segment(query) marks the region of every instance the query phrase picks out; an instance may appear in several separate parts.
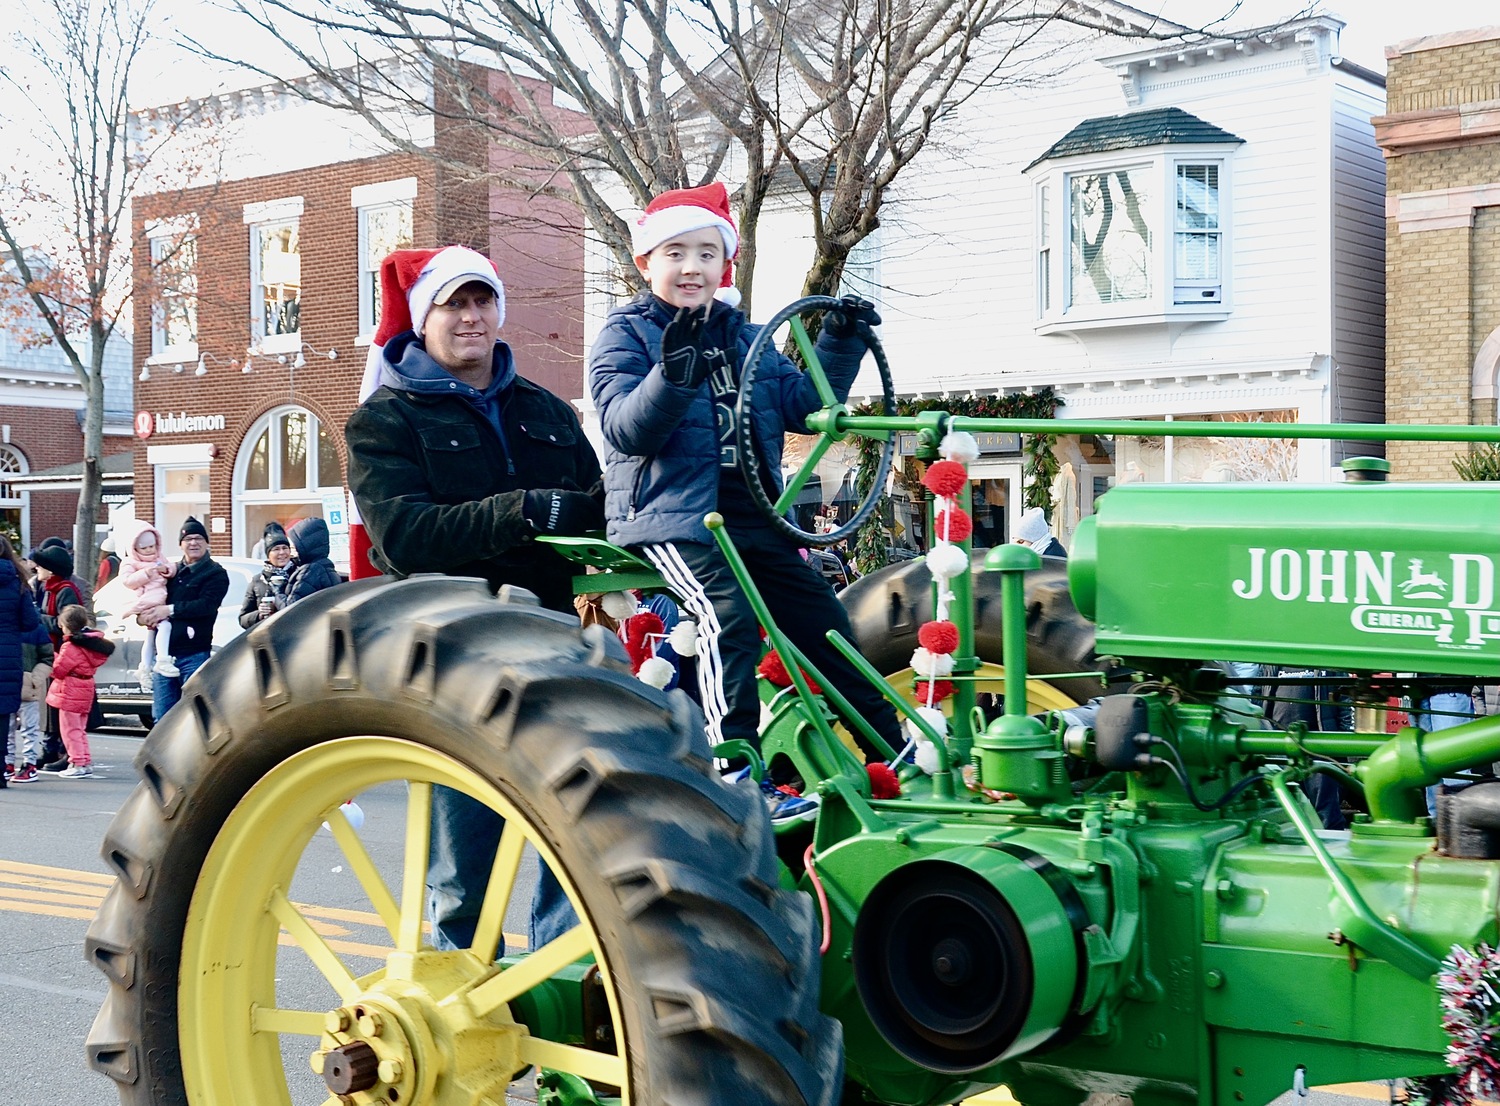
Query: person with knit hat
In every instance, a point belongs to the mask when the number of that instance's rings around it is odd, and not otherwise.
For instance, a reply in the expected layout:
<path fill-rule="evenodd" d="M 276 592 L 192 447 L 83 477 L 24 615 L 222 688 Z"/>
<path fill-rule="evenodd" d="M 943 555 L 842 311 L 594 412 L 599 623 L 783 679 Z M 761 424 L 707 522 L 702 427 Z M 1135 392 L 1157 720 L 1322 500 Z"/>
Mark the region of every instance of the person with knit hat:
<path fill-rule="evenodd" d="M 159 666 L 152 674 L 153 716 L 158 721 L 181 699 L 182 686 L 208 659 L 211 652 L 213 626 L 229 587 L 229 575 L 210 555 L 208 533 L 202 522 L 191 515 L 184 520 L 177 539 L 183 555 L 167 582 L 165 602 L 140 612 L 137 620 L 153 630 L 170 619 L 168 655 L 178 671 L 175 675 L 165 674 Z"/>
<path fill-rule="evenodd" d="M 54 652 L 62 647 L 63 635 L 58 619 L 63 608 L 83 603 L 81 591 L 72 580 L 73 559 L 59 538 L 54 544 L 44 543 L 32 551 L 29 559 L 35 568 L 40 590 L 37 601 L 40 622 L 48 633 Z M 42 723 L 45 739 L 38 766 L 41 772 L 56 773 L 70 767 L 62 739 L 60 718 L 56 709 L 48 706 Z"/>
<path fill-rule="evenodd" d="M 248 584 L 239 615 L 240 626 L 247 629 L 268 618 L 289 604 L 288 591 L 291 573 L 292 548 L 289 536 L 279 523 L 271 522 L 265 529 L 264 567 Z"/>
<path fill-rule="evenodd" d="M 1041 556 L 1054 557 L 1065 559 L 1067 554 L 1061 543 L 1051 532 L 1044 510 L 1041 506 L 1033 506 L 1025 510 L 1018 521 L 1013 541 L 1018 544 L 1030 547 Z"/>
<path fill-rule="evenodd" d="M 702 520 L 717 510 L 777 623 L 866 720 L 897 750 L 905 744 L 894 710 L 825 638 L 831 628 L 852 639 L 847 614 L 827 583 L 765 519 L 743 478 L 735 423 L 741 365 L 756 332 L 739 310 L 731 272 L 739 238 L 723 183 L 657 195 L 632 225 L 633 258 L 648 287 L 638 298 L 611 311 L 590 353 L 589 380 L 606 444 L 606 511 L 609 539 L 638 551 L 658 568 L 699 627 L 696 643 L 698 686 L 711 744 L 738 737 L 758 746 L 760 630 L 754 612 Z M 757 366 L 752 428 L 766 484 L 779 486 L 785 433 L 808 433 L 805 418 L 823 406 L 813 380 L 777 352 Z M 838 401 L 845 401 L 867 348 L 860 335 L 881 322 L 872 303 L 847 296 L 824 317 L 815 352 Z M 816 799 L 789 794 L 768 777 L 763 783 L 773 822 L 804 820 L 816 815 Z M 870 761 L 884 759 L 873 745 L 863 750 Z"/>
<path fill-rule="evenodd" d="M 600 465 L 571 405 L 519 373 L 511 349 L 499 336 L 505 317 L 505 291 L 494 263 L 472 249 L 452 245 L 438 250 L 395 250 L 380 267 L 381 314 L 361 391 L 361 402 L 347 422 L 348 477 L 358 518 L 351 511 L 350 576 L 368 575 L 370 568 L 403 576 L 422 571 L 484 578 L 493 590 L 510 583 L 535 593 L 544 607 L 572 615 L 572 565 L 537 536 L 578 535 L 603 527 Z M 468 947 L 472 942 L 502 827 L 501 817 L 479 802 L 448 788 L 433 788 L 428 903 L 437 948 Z M 544 865 L 532 903 L 531 947 L 536 949 L 577 922 L 557 881 Z"/>

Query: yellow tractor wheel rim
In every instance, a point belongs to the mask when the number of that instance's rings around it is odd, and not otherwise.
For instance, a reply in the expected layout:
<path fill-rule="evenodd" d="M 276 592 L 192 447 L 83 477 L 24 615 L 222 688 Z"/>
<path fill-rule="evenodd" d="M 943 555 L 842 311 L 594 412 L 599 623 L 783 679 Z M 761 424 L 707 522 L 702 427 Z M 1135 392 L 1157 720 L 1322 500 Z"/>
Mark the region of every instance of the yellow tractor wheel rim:
<path fill-rule="evenodd" d="M 1049 710 L 1060 710 L 1078 706 L 1075 699 L 1042 680 L 1027 679 L 1027 714 L 1034 714 Z M 1005 668 L 1001 665 L 982 661 L 972 678 L 976 692 L 1003 696 Z M 908 668 L 886 678 L 908 702 L 921 705 L 915 693 L 915 672 Z M 945 710 L 951 710 L 951 699 L 944 703 Z"/>
<path fill-rule="evenodd" d="M 182 1063 L 189 1101 L 216 1106 L 262 1106 L 289 1103 L 287 1053 L 319 1073 L 321 1053 L 355 1039 L 370 1047 L 379 1066 L 376 1086 L 347 1096 L 357 1106 L 379 1102 L 410 1106 L 503 1100 L 511 1076 L 532 1065 L 618 1087 L 629 1103 L 626 1043 L 619 1032 L 617 1052 L 603 1052 L 535 1038 L 509 1016 L 509 1002 L 576 961 L 591 955 L 599 969 L 615 1027 L 622 1025 L 611 968 L 576 890 L 548 845 L 493 785 L 458 761 L 423 745 L 388 737 L 349 737 L 313 746 L 275 765 L 237 804 L 213 842 L 198 878 L 184 929 L 178 1001 Z M 437 953 L 424 938 L 431 790 L 439 784 L 479 799 L 506 820 L 472 949 Z M 361 955 L 384 954 L 383 966 L 358 976 L 290 894 L 292 879 L 312 837 L 325 823 L 387 932 L 390 947 L 361 945 Z M 493 963 L 496 948 L 526 843 L 533 846 L 556 874 L 581 923 L 506 971 Z M 400 885 L 390 886 L 339 806 L 353 795 L 400 780 L 408 788 Z M 328 1004 L 304 1009 L 277 1003 L 278 946 L 299 948 L 330 987 Z"/>

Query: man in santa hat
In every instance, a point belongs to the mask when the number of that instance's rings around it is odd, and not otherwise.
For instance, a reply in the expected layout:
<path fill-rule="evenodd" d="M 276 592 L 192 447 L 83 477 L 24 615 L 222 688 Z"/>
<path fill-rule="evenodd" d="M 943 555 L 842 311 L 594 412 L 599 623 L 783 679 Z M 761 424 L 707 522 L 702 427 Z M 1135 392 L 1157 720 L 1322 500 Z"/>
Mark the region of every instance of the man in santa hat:
<path fill-rule="evenodd" d="M 504 288 L 493 263 L 470 248 L 452 246 L 435 250 L 397 250 L 382 261 L 381 315 L 361 392 L 361 404 L 346 423 L 350 489 L 370 541 L 369 560 L 381 570 L 402 575 L 423 572 L 482 577 L 495 589 L 507 583 L 528 589 L 549 609 L 572 613 L 572 565 L 535 538 L 540 535 L 578 535 L 603 526 L 600 464 L 570 405 L 517 373 L 510 348 L 498 336 L 504 320 Z M 500 816 L 471 798 L 444 788 L 434 788 L 429 886 L 436 944 L 443 948 L 470 946 L 502 826 Z M 555 880 L 545 871 L 533 903 L 534 948 L 574 924 L 571 909 Z"/>

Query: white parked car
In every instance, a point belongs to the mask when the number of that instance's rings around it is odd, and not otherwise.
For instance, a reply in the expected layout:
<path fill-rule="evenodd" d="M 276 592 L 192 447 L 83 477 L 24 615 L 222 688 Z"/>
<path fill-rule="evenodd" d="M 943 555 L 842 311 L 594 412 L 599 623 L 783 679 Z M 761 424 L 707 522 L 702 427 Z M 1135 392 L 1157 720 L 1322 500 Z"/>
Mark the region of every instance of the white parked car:
<path fill-rule="evenodd" d="M 116 644 L 116 650 L 95 673 L 97 696 L 101 709 L 106 713 L 136 715 L 148 729 L 152 724 L 152 695 L 141 689 L 136 675 L 147 630 L 132 617 L 120 618 L 118 612 L 134 602 L 134 597 L 117 578 L 96 591 L 93 602 L 97 628 Z M 243 632 L 238 617 L 250 580 L 262 570 L 264 563 L 242 558 L 214 558 L 229 573 L 229 587 L 215 623 L 212 638 L 212 649 L 217 650 Z"/>

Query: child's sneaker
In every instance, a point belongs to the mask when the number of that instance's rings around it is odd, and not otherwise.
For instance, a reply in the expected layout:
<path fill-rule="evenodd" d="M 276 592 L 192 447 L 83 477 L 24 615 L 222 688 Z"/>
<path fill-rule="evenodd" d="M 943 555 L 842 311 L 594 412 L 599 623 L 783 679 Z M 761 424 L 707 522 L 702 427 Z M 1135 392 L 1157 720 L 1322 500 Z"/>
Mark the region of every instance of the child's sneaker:
<path fill-rule="evenodd" d="M 8 780 L 13 778 L 17 771 L 16 767 L 11 764 L 11 762 L 7 761 L 4 766 L 4 778 Z"/>
<path fill-rule="evenodd" d="M 58 774 L 64 771 L 70 767 L 70 761 L 65 755 L 54 760 L 46 762 L 40 766 L 39 771 L 44 773 L 53 774 Z"/>
<path fill-rule="evenodd" d="M 775 785 L 768 778 L 760 780 L 759 787 L 770 814 L 773 825 L 810 820 L 816 816 L 818 809 L 818 798 L 799 795 L 789 789 L 785 790 Z M 749 766 L 722 775 L 725 782 L 737 784 L 748 780 L 754 782 Z"/>
<path fill-rule="evenodd" d="M 816 817 L 818 810 L 817 798 L 795 794 L 791 791 L 778 787 L 768 779 L 763 779 L 759 785 L 768 809 L 773 826 L 793 822 L 809 821 Z"/>
<path fill-rule="evenodd" d="M 152 677 L 152 669 L 143 660 L 135 671 L 135 676 L 139 686 L 143 692 L 150 693 L 153 691 L 154 683 Z"/>
<path fill-rule="evenodd" d="M 90 765 L 72 765 L 58 773 L 59 778 L 68 779 L 88 779 L 94 776 Z"/>
<path fill-rule="evenodd" d="M 10 783 L 22 783 L 35 782 L 39 776 L 36 767 L 31 764 L 26 764 L 21 766 L 10 778 Z"/>
<path fill-rule="evenodd" d="M 169 656 L 158 657 L 153 668 L 154 672 L 168 678 L 175 678 L 180 676 L 180 670 L 176 665 L 173 658 Z"/>

